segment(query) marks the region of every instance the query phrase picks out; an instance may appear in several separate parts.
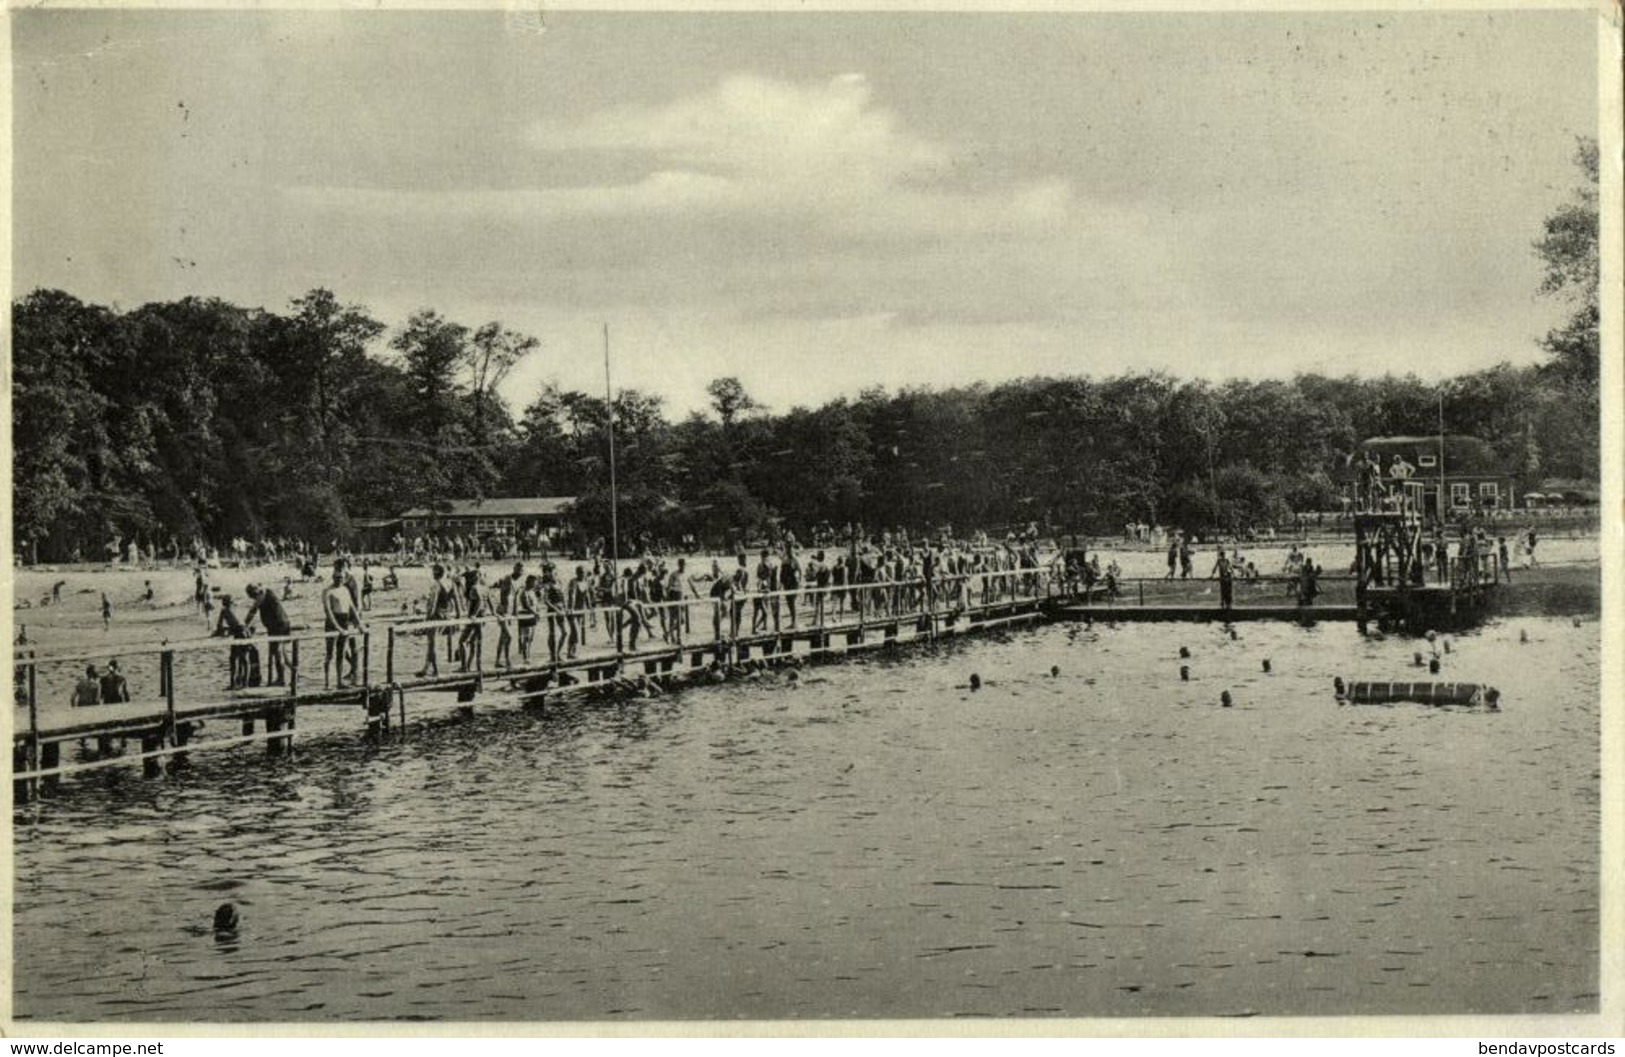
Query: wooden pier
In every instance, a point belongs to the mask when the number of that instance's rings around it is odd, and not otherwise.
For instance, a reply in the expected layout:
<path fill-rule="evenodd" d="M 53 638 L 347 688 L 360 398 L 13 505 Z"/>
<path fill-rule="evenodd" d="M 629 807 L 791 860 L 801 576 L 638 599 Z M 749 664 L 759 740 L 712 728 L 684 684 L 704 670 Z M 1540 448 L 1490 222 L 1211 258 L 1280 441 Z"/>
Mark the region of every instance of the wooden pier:
<path fill-rule="evenodd" d="M 1226 608 L 1209 603 L 1200 605 L 1162 604 L 1069 604 L 1050 606 L 1054 616 L 1066 619 L 1108 623 L 1127 622 L 1217 622 L 1221 623 L 1266 621 L 1308 624 L 1326 621 L 1351 622 L 1358 620 L 1358 608 L 1351 605 L 1325 605 L 1297 606 L 1289 603 L 1270 605 L 1256 604 L 1236 605 Z"/>
<path fill-rule="evenodd" d="M 715 680 L 741 668 L 797 663 L 1061 619 L 1109 622 L 1190 621 L 1364 621 L 1382 610 L 1382 586 L 1370 583 L 1371 569 L 1355 582 L 1356 603 L 1299 606 L 1290 602 L 1290 579 L 1237 581 L 1253 595 L 1228 608 L 1219 607 L 1206 581 L 1121 581 L 1111 599 L 1100 582 L 1086 587 L 1050 567 L 756 594 L 554 612 L 538 617 L 527 657 L 521 651 L 521 629 L 513 616 L 429 621 L 383 617 L 351 632 L 297 631 L 289 636 L 191 640 L 124 652 L 135 702 L 79 708 L 40 699 L 39 672 L 102 658 L 106 652 L 40 656 L 27 647 L 13 655 L 19 699 L 13 737 L 14 799 L 23 804 L 68 775 L 139 763 L 151 777 L 197 753 L 261 742 L 271 757 L 290 753 L 301 711 L 349 708 L 368 739 L 381 739 L 415 711 L 470 709 L 480 700 L 537 708 L 572 695 L 665 692 L 693 679 Z M 278 655 L 285 675 L 282 685 L 221 686 L 235 650 Z M 493 646 L 505 647 L 514 664 L 497 667 Z M 1477 574 L 1451 596 L 1466 597 L 1478 585 Z M 1425 595 L 1414 584 L 1404 592 L 1409 606 Z M 63 746 L 80 746 L 79 759 L 65 762 Z M 115 751 L 114 743 L 139 743 L 139 751 Z"/>
<path fill-rule="evenodd" d="M 518 622 L 512 617 L 384 622 L 346 633 L 313 631 L 244 640 L 206 639 L 157 645 L 157 695 L 125 703 L 74 708 L 40 701 L 38 673 L 49 666 L 75 665 L 102 657 L 106 651 L 46 656 L 25 649 L 13 657 L 14 672 L 25 693 L 12 736 L 15 802 L 25 803 L 67 775 L 139 763 L 150 778 L 189 754 L 261 741 L 273 757 L 290 751 L 300 711 L 339 706 L 362 713 L 365 736 L 376 739 L 406 722 L 408 707 L 471 706 L 481 694 L 494 691 L 531 708 L 571 695 L 671 689 L 690 678 L 710 679 L 740 667 L 791 663 L 942 639 L 1047 619 L 1059 584 L 1043 570 L 1025 569 L 907 582 L 888 582 L 641 605 L 642 621 L 623 607 L 603 607 L 545 615 L 538 620 L 529 659 L 520 656 Z M 287 685 L 218 688 L 233 650 L 282 651 Z M 505 636 L 514 665 L 494 665 L 493 646 Z M 300 666 L 303 655 L 324 657 L 320 682 Z M 87 759 L 64 763 L 63 745 L 80 744 Z M 343 681 L 346 657 L 355 656 L 355 681 Z M 113 742 L 139 742 L 140 752 L 114 751 Z M 575 657 L 567 651 L 572 623 L 578 637 Z M 795 624 L 790 622 L 790 600 L 797 602 Z"/>

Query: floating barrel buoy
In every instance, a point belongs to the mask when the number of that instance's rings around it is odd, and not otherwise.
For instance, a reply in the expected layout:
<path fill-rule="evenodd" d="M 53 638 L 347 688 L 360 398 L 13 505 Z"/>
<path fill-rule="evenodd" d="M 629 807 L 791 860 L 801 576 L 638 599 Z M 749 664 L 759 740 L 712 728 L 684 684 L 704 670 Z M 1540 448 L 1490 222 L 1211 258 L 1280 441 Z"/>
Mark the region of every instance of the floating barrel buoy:
<path fill-rule="evenodd" d="M 220 905 L 214 913 L 214 930 L 219 933 L 235 932 L 239 926 L 239 913 L 233 904 L 228 902 Z"/>
<path fill-rule="evenodd" d="M 1459 705 L 1474 706 L 1499 700 L 1499 690 L 1476 683 L 1451 683 L 1427 681 L 1355 681 L 1344 685 L 1340 678 L 1333 682 L 1339 697 L 1356 704 L 1382 704 L 1400 702 L 1411 702 L 1433 705 Z"/>

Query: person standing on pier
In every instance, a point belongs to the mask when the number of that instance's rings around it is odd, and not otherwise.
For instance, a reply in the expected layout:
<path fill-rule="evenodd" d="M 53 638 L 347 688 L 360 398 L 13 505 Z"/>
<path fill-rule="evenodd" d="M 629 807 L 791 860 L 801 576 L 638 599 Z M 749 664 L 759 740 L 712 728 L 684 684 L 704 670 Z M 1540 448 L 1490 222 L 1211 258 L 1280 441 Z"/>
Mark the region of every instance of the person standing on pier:
<path fill-rule="evenodd" d="M 483 648 L 481 620 L 491 614 L 491 604 L 481 582 L 481 572 L 477 566 L 463 573 L 462 586 L 463 615 L 469 620 L 459 636 L 456 652 L 462 673 L 470 671 L 475 662 L 476 656 Z"/>
<path fill-rule="evenodd" d="M 576 659 L 580 645 L 584 642 L 585 626 L 585 612 L 591 604 L 591 592 L 586 578 L 584 566 L 576 565 L 573 577 L 566 586 L 565 595 L 565 604 L 568 626 L 567 659 Z"/>
<path fill-rule="evenodd" d="M 1303 559 L 1298 588 L 1298 605 L 1303 608 L 1312 607 L 1319 593 L 1318 579 L 1319 571 L 1312 559 L 1305 555 Z"/>
<path fill-rule="evenodd" d="M 796 596 L 801 586 L 802 579 L 799 561 L 795 548 L 795 539 L 793 533 L 788 536 L 781 565 L 779 571 L 779 587 L 785 594 L 784 602 L 788 612 L 790 628 L 795 629 L 798 623 Z"/>
<path fill-rule="evenodd" d="M 731 636 L 737 639 L 743 618 L 744 604 L 744 595 L 749 592 L 750 576 L 748 557 L 745 553 L 740 553 L 737 558 L 738 564 L 733 573 L 733 590 L 730 596 L 731 602 Z"/>
<path fill-rule="evenodd" d="M 513 609 L 518 636 L 518 645 L 521 663 L 528 666 L 536 628 L 539 622 L 539 610 L 542 604 L 538 578 L 532 575 L 526 577 L 523 586 L 515 595 Z M 557 641 L 550 616 L 548 634 L 550 654 L 553 663 L 557 663 Z M 551 575 L 549 570 L 546 574 L 550 579 Z"/>
<path fill-rule="evenodd" d="M 498 668 L 511 667 L 512 623 L 517 611 L 518 596 L 523 588 L 524 580 L 523 563 L 515 563 L 510 574 L 499 579 L 494 586 L 496 594 L 496 611 L 499 632 L 494 665 Z"/>
<path fill-rule="evenodd" d="M 674 645 L 682 646 L 688 615 L 688 607 L 682 604 L 687 579 L 685 558 L 677 557 L 674 568 L 665 577 L 664 594 L 665 602 L 672 604 L 661 611 L 666 614 L 666 625 L 668 629 L 668 642 Z"/>
<path fill-rule="evenodd" d="M 432 581 L 428 597 L 425 602 L 425 621 L 430 622 L 440 622 L 454 619 L 460 616 L 459 598 L 457 593 L 445 579 L 445 568 L 439 564 L 434 564 L 431 569 Z M 424 666 L 416 675 L 420 678 L 439 674 L 436 653 L 436 641 L 441 629 L 432 627 L 424 631 L 427 646 Z M 447 629 L 448 639 L 451 632 Z"/>
<path fill-rule="evenodd" d="M 764 595 L 777 590 L 776 570 L 770 563 L 768 550 L 762 550 L 756 571 L 757 595 L 753 604 L 752 631 L 758 633 L 767 631 L 769 607 L 769 599 Z M 778 600 L 775 596 L 771 601 L 775 625 L 777 621 Z"/>
<path fill-rule="evenodd" d="M 1219 582 L 1221 611 L 1227 612 L 1232 608 L 1234 576 L 1235 572 L 1233 563 L 1221 545 L 1218 549 L 1217 557 L 1209 579 L 1216 578 Z"/>
<path fill-rule="evenodd" d="M 77 682 L 70 698 L 70 707 L 87 707 L 101 704 L 101 685 L 97 670 L 94 665 L 87 665 L 84 676 Z"/>
<path fill-rule="evenodd" d="M 572 618 L 566 611 L 566 596 L 558 583 L 554 567 L 551 562 L 544 562 L 542 575 L 536 591 L 535 598 L 539 609 L 544 609 L 547 615 L 548 643 L 550 662 L 555 665 L 559 663 L 561 650 L 568 644 L 570 658 L 575 656 Z"/>
<path fill-rule="evenodd" d="M 106 673 L 100 679 L 100 703 L 105 704 L 128 703 L 131 699 L 127 683 L 121 672 L 118 660 L 114 658 L 108 662 Z"/>
<path fill-rule="evenodd" d="M 330 584 L 322 596 L 326 630 L 329 634 L 324 662 L 324 670 L 331 665 L 337 687 L 342 688 L 358 683 L 358 658 L 352 633 L 361 629 L 358 602 L 347 581 L 342 560 L 335 563 Z"/>
<path fill-rule="evenodd" d="M 220 602 L 220 612 L 213 634 L 234 640 L 229 652 L 229 667 L 228 690 L 240 689 L 248 685 L 248 663 L 245 646 L 241 642 L 246 636 L 245 627 L 234 612 L 232 595 L 222 595 Z"/>
<path fill-rule="evenodd" d="M 812 608 L 812 618 L 814 626 L 819 627 L 823 626 L 827 590 L 830 585 L 830 571 L 826 564 L 824 551 L 817 549 L 808 563 L 805 572 L 806 583 L 812 590 L 811 604 Z"/>
<path fill-rule="evenodd" d="M 271 640 L 267 647 L 266 667 L 267 685 L 274 686 L 284 685 L 286 676 L 283 649 L 284 643 L 279 639 L 291 634 L 291 626 L 284 608 L 273 592 L 255 584 L 249 584 L 246 591 L 252 601 L 244 620 L 245 631 L 250 632 L 257 616 Z"/>

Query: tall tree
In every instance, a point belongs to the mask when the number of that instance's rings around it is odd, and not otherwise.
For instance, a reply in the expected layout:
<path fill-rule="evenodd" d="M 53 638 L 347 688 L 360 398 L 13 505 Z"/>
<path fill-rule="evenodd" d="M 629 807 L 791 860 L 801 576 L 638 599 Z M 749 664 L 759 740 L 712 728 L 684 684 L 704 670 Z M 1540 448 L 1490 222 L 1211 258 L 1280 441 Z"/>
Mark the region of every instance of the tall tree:
<path fill-rule="evenodd" d="M 492 421 L 502 404 L 496 390 L 519 362 L 541 345 L 538 339 L 505 328 L 498 322 L 491 322 L 482 326 L 474 333 L 466 364 L 473 407 L 469 432 L 475 445 L 487 445 L 492 439 Z"/>
<path fill-rule="evenodd" d="M 1563 301 L 1571 309 L 1567 323 L 1549 332 L 1541 343 L 1552 356 L 1551 369 L 1562 379 L 1595 388 L 1598 378 L 1600 349 L 1599 334 L 1600 271 L 1598 241 L 1599 219 L 1599 154 L 1597 141 L 1583 138 L 1576 149 L 1575 162 L 1583 178 L 1570 201 L 1557 208 L 1545 221 L 1544 235 L 1533 247 L 1546 268 L 1540 291 Z"/>

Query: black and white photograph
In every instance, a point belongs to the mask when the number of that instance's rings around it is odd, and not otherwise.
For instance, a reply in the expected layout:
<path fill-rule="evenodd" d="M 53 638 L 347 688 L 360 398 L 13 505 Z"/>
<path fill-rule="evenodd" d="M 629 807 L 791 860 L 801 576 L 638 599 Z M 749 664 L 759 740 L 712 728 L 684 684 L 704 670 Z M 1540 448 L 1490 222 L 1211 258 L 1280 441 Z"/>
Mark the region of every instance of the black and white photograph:
<path fill-rule="evenodd" d="M 1341 1017 L 1339 1032 L 1621 1034 L 1618 895 L 1620 462 L 1619 22 L 1613 5 L 1173 10 L 620 10 L 580 7 L 220 7 L 10 7 L 9 600 L 13 684 L 7 1035 L 61 1037 L 60 1026 L 412 1031 L 447 1025 L 738 1032 L 744 1024 L 809 1035 L 908 1021 L 929 1032 L 1287 1033 Z"/>

